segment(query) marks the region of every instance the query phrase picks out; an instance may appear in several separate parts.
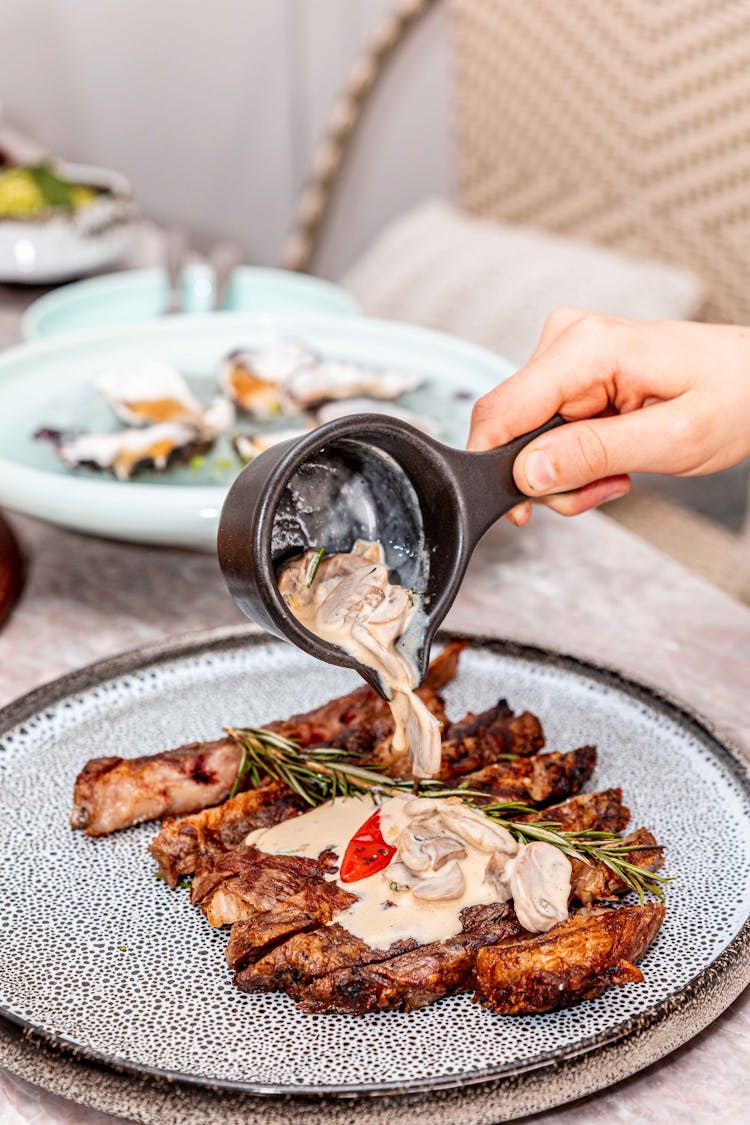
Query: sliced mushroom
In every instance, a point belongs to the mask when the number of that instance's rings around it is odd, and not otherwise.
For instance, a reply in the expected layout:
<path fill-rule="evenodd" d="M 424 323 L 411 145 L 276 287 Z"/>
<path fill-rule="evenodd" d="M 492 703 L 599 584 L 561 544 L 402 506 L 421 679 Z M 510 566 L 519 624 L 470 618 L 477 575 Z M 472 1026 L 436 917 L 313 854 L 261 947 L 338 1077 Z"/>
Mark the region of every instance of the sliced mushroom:
<path fill-rule="evenodd" d="M 422 818 L 433 814 L 438 811 L 439 806 L 439 802 L 433 799 L 427 798 L 413 797 L 408 800 L 404 806 L 404 811 L 407 817 L 412 818 Z"/>
<path fill-rule="evenodd" d="M 413 872 L 397 859 L 394 859 L 382 873 L 386 881 L 391 887 L 391 889 L 402 891 L 411 889 L 418 879 Z"/>
<path fill-rule="evenodd" d="M 516 914 L 521 925 L 530 932 L 545 932 L 568 917 L 568 904 L 572 867 L 570 861 L 559 848 L 541 841 L 534 841 L 520 849 L 519 854 L 506 865 L 506 872 Z"/>
<path fill-rule="evenodd" d="M 400 832 L 397 843 L 398 858 L 410 871 L 419 874 L 432 870 L 437 871 L 451 859 L 465 859 L 467 854 L 462 842 L 442 834 L 423 834 L 416 832 L 411 828 L 405 828 Z"/>
<path fill-rule="evenodd" d="M 497 897 L 496 902 L 508 902 L 512 898 L 507 870 L 513 860 L 503 853 L 495 852 L 490 858 L 485 869 L 484 882 L 491 886 Z"/>
<path fill-rule="evenodd" d="M 438 872 L 449 860 L 458 860 L 467 858 L 467 851 L 461 842 L 449 836 L 440 835 L 426 839 L 421 849 L 430 857 L 432 869 Z"/>
<path fill-rule="evenodd" d="M 452 799 L 446 800 L 440 809 L 440 817 L 445 828 L 472 846 L 483 852 L 501 852 L 510 856 L 515 855 L 518 845 L 512 835 L 503 827 L 492 822 L 486 815 L 466 805 L 458 797 L 455 804 Z"/>
<path fill-rule="evenodd" d="M 457 861 L 453 860 L 444 865 L 438 873 L 418 879 L 411 889 L 414 897 L 425 901 L 453 900 L 461 897 L 465 889 L 465 882 L 463 874 Z"/>
<path fill-rule="evenodd" d="M 398 858 L 411 872 L 422 873 L 428 871 L 432 866 L 432 860 L 430 856 L 423 848 L 426 841 L 424 836 L 417 835 L 409 828 L 405 828 L 400 832 L 397 843 Z"/>

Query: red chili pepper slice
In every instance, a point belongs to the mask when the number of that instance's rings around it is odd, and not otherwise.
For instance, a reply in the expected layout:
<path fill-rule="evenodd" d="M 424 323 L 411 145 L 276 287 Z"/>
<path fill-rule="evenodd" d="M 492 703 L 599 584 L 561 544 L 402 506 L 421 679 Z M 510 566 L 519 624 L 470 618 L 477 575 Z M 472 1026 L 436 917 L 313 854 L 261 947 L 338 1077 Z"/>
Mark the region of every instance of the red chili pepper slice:
<path fill-rule="evenodd" d="M 396 853 L 396 848 L 385 842 L 380 829 L 380 811 L 376 810 L 358 830 L 348 844 L 341 864 L 339 876 L 342 882 L 349 883 L 361 880 L 385 868 Z"/>

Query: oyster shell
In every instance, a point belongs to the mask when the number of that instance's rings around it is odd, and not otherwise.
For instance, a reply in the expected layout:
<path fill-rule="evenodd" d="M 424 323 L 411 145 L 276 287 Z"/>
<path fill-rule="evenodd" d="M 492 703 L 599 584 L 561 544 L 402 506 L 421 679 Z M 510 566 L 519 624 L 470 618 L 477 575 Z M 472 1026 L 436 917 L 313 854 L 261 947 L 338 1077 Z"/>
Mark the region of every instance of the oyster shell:
<path fill-rule="evenodd" d="M 131 426 L 139 426 L 162 423 L 200 424 L 206 408 L 191 392 L 180 372 L 169 364 L 154 359 L 138 366 L 115 368 L 103 372 L 96 380 L 95 386 L 112 408 L 118 418 Z"/>
<path fill-rule="evenodd" d="M 372 398 L 359 397 L 328 402 L 319 408 L 316 417 L 321 424 L 347 416 L 357 414 L 379 413 L 405 421 L 426 434 L 436 437 L 440 432 L 441 426 L 433 419 L 427 418 L 389 402 Z"/>
<path fill-rule="evenodd" d="M 298 370 L 315 362 L 315 356 L 303 345 L 295 341 L 279 341 L 256 349 L 242 349 L 229 353 L 221 362 L 218 373 L 218 382 L 224 394 L 243 412 L 262 418 L 293 412 L 295 408 L 285 393 L 283 385 L 284 380 Z"/>
<path fill-rule="evenodd" d="M 283 394 L 301 410 L 318 409 L 323 403 L 361 397 L 384 401 L 393 400 L 419 386 L 424 381 L 421 376 L 393 370 L 377 370 L 365 368 L 357 363 L 333 360 L 321 360 L 295 369 L 282 379 Z"/>
<path fill-rule="evenodd" d="M 241 433 L 235 434 L 232 439 L 232 444 L 237 454 L 243 462 L 248 463 L 273 446 L 285 441 L 298 438 L 311 431 L 315 427 L 311 425 L 306 428 L 293 429 L 291 428 L 259 433 L 253 435 Z"/>
<path fill-rule="evenodd" d="M 118 480 L 128 480 L 138 469 L 150 467 L 162 472 L 173 459 L 186 460 L 196 454 L 206 452 L 214 442 L 194 426 L 170 422 L 139 428 L 130 428 L 113 433 L 83 434 L 68 440 L 62 439 L 57 445 L 58 456 L 70 469 L 85 465 L 111 472 Z"/>

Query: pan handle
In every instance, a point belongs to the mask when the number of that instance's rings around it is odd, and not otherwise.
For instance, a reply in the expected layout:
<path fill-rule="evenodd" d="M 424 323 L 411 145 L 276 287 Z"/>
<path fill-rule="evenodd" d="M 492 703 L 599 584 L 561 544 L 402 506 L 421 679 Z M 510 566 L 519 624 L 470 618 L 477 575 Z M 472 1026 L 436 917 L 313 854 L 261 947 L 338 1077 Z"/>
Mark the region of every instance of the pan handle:
<path fill-rule="evenodd" d="M 495 449 L 480 453 L 462 451 L 451 458 L 455 474 L 455 482 L 464 516 L 466 535 L 471 550 L 490 526 L 517 504 L 529 497 L 518 488 L 513 476 L 513 466 L 516 458 L 523 448 L 543 434 L 566 424 L 566 419 L 556 413 L 549 421 L 532 431 L 522 435 Z"/>

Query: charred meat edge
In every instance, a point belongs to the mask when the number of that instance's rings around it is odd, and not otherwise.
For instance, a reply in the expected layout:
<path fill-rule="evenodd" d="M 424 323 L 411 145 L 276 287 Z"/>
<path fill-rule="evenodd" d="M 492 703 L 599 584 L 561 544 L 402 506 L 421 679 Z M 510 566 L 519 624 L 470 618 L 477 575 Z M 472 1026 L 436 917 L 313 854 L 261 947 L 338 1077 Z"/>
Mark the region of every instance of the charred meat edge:
<path fill-rule="evenodd" d="M 585 746 L 566 753 L 553 752 L 509 761 L 499 761 L 462 777 L 472 788 L 481 789 L 495 800 L 516 800 L 537 804 L 578 793 L 592 775 L 597 759 L 597 752 L 594 746 Z"/>
<path fill-rule="evenodd" d="M 160 872 L 171 887 L 176 886 L 180 876 L 193 874 L 201 856 L 230 851 L 240 846 L 250 831 L 275 825 L 297 815 L 306 808 L 302 800 L 283 783 L 276 780 L 267 780 L 256 788 L 243 791 L 220 805 L 180 818 L 167 818 L 148 849 L 158 863 Z"/>
<path fill-rule="evenodd" d="M 500 948 L 481 948 L 476 959 L 476 999 L 496 1014 L 533 1014 L 568 1006 L 597 996 L 608 986 L 644 981 L 643 972 L 636 966 L 657 935 L 666 914 L 663 903 L 648 903 L 641 906 L 623 906 L 616 909 L 596 908 L 582 911 L 544 934 Z"/>

